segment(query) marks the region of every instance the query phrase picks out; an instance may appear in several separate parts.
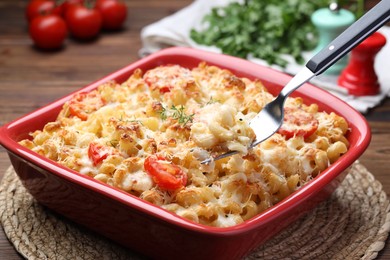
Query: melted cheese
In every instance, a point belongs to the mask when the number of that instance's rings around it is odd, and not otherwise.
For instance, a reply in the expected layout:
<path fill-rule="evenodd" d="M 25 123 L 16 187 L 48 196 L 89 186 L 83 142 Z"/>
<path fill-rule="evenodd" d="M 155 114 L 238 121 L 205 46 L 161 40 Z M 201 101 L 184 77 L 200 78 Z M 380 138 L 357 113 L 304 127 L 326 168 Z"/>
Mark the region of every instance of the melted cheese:
<path fill-rule="evenodd" d="M 175 65 L 158 67 L 145 72 L 137 70 L 122 84 L 111 82 L 102 85 L 88 95 L 100 104 L 95 104 L 81 95 L 65 104 L 56 121 L 47 124 L 43 129 L 32 133 L 32 140 L 22 140 L 21 144 L 67 167 L 147 200 L 192 221 L 219 227 L 233 226 L 259 213 L 283 199 L 320 173 L 328 165 L 347 150 L 348 142 L 345 136 L 348 130 L 346 120 L 332 113 L 318 112 L 315 105 L 305 106 L 300 98 L 289 98 L 286 104 L 312 114 L 318 121 L 318 129 L 310 136 L 306 138 L 295 136 L 288 138 L 278 133 L 253 149 L 247 148 L 256 137 L 248 123 L 273 97 L 260 82 L 238 77 L 226 70 L 202 63 L 197 67 L 189 69 Z M 162 169 L 167 169 L 169 175 L 179 171 L 187 177 L 187 182 L 175 190 L 167 190 L 153 182 Z M 237 150 L 239 154 L 205 165 L 200 162 L 231 149 Z M 166 159 L 158 161 L 155 173 L 147 172 L 144 166 L 145 159 L 157 155 Z M 76 110 L 83 110 L 87 118 L 78 118 Z"/>

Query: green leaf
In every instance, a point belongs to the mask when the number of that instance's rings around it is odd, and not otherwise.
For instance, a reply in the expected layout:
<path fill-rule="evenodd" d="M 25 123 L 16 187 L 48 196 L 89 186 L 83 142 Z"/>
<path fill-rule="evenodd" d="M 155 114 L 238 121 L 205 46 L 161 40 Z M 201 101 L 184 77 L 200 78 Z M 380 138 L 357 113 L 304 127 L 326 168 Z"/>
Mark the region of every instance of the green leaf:
<path fill-rule="evenodd" d="M 208 45 L 213 45 L 219 47 L 224 53 L 245 58 L 250 54 L 258 58 L 264 59 L 270 64 L 276 64 L 282 66 L 286 66 L 287 62 L 279 55 L 284 54 L 291 54 L 299 63 L 303 60 L 301 53 L 316 46 L 316 40 L 317 33 L 313 24 L 311 24 L 310 17 L 313 12 L 320 8 L 328 6 L 330 0 L 318 0 L 314 1 L 306 0 L 287 0 L 283 1 L 275 0 L 246 0 L 241 3 L 236 2 L 231 3 L 223 7 L 215 7 L 203 19 L 203 25 L 205 29 L 199 30 L 192 29 L 190 33 L 191 38 L 199 44 Z M 310 41 L 308 35 L 313 35 L 312 39 Z"/>

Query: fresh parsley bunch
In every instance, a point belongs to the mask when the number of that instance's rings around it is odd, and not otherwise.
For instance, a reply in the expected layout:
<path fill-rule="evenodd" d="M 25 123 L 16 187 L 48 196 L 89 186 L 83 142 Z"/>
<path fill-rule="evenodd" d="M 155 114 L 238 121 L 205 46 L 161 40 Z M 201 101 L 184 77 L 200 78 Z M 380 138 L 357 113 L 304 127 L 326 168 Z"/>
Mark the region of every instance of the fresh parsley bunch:
<path fill-rule="evenodd" d="M 211 13 L 207 14 L 202 22 L 204 28 L 200 30 L 192 29 L 190 33 L 192 39 L 199 44 L 211 46 L 215 46 L 221 49 L 223 53 L 245 58 L 250 54 L 254 57 L 262 59 L 266 61 L 270 64 L 274 64 L 285 67 L 287 62 L 280 54 L 286 54 L 291 55 L 297 62 L 301 63 L 304 61 L 301 55 L 303 51 L 312 49 L 317 45 L 316 36 L 317 32 L 314 26 L 311 22 L 310 17 L 316 9 L 329 6 L 329 0 L 287 0 L 283 1 L 277 0 L 247 0 L 243 2 L 234 2 L 222 7 L 216 7 L 211 10 Z"/>

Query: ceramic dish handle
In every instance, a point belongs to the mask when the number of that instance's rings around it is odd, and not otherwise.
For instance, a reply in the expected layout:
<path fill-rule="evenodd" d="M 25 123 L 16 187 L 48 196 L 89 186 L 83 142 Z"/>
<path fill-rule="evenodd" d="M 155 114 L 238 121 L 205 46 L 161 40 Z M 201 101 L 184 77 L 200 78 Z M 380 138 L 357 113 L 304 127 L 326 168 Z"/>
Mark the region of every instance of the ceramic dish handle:
<path fill-rule="evenodd" d="M 385 24 L 390 18 L 390 0 L 382 0 L 358 20 L 349 27 L 328 45 L 314 56 L 307 62 L 306 67 L 316 75 L 319 75 L 345 55 L 354 47 Z"/>

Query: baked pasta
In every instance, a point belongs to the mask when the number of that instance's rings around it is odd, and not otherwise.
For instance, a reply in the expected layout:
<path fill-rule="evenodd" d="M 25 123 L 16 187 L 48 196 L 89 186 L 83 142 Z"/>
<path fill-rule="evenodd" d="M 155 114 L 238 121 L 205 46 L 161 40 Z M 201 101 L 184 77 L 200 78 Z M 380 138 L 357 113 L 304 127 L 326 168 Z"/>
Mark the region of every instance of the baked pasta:
<path fill-rule="evenodd" d="M 333 113 L 320 112 L 316 104 L 305 105 L 301 98 L 288 98 L 285 105 L 285 120 L 281 129 L 270 138 L 252 149 L 247 149 L 256 136 L 247 124 L 264 106 L 274 98 L 260 81 L 237 77 L 232 72 L 201 62 L 197 67 L 190 69 L 175 65 L 164 65 L 144 72 L 138 69 L 123 83 L 107 82 L 91 92 L 79 92 L 66 102 L 55 121 L 47 123 L 43 129 L 31 133 L 32 138 L 19 142 L 24 146 L 73 170 L 136 196 L 185 218 L 201 224 L 218 227 L 227 227 L 241 223 L 281 201 L 320 173 L 347 151 L 349 143 L 346 137 L 348 125 L 345 119 Z M 230 150 L 239 151 L 236 155 L 206 164 L 200 164 L 204 160 Z"/>

